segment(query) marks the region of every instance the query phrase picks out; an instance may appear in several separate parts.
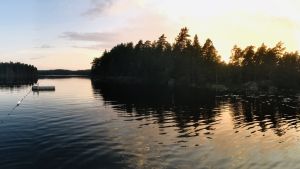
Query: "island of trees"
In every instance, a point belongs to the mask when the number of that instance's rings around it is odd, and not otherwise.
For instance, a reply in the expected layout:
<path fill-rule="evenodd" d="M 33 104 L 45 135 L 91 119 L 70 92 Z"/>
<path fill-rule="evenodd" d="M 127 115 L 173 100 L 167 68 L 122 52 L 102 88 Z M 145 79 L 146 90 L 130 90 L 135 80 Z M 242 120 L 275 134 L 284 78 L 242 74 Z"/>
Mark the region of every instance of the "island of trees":
<path fill-rule="evenodd" d="M 112 82 L 132 84 L 149 84 L 179 86 L 208 87 L 225 88 L 239 88 L 262 89 L 282 89 L 299 88 L 300 84 L 300 59 L 298 52 L 288 52 L 280 41 L 273 47 L 269 47 L 264 44 L 258 47 L 252 46 L 248 46 L 243 49 L 237 46 L 233 47 L 229 63 L 222 62 L 221 58 L 213 44 L 212 40 L 207 39 L 203 45 L 199 42 L 197 34 L 191 39 L 187 28 L 182 28 L 175 40 L 173 44 L 169 43 L 163 33 L 157 40 L 152 42 L 148 40 L 144 42 L 141 39 L 137 44 L 129 43 L 123 43 L 114 47 L 109 51 L 105 51 L 102 56 L 93 60 L 91 69 L 92 79 L 105 82 Z"/>
<path fill-rule="evenodd" d="M 24 64 L 18 62 L 16 63 L 11 62 L 7 63 L 0 63 L 0 85 L 7 84 L 25 84 L 32 83 L 36 82 L 38 77 L 38 73 L 37 68 L 32 65 Z"/>

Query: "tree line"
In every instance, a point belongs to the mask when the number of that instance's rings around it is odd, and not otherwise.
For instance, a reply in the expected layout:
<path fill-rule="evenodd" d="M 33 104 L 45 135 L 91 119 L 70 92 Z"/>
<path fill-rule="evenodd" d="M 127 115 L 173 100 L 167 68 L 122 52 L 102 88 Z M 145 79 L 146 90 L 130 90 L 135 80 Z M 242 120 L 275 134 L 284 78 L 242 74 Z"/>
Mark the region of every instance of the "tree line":
<path fill-rule="evenodd" d="M 249 46 L 244 49 L 239 48 L 238 46 L 233 46 L 231 58 L 228 67 L 230 71 L 230 78 L 233 82 L 238 84 L 252 81 L 253 82 L 258 82 L 262 86 L 266 87 L 272 85 L 281 88 L 299 88 L 300 82 L 300 57 L 298 51 L 292 52 L 287 52 L 282 42 L 278 42 L 274 47 L 268 47 L 264 44 L 257 48 L 253 46 Z"/>
<path fill-rule="evenodd" d="M 137 44 L 129 43 L 122 43 L 103 53 L 101 57 L 93 59 L 91 73 L 93 78 L 104 81 L 112 81 L 128 83 L 137 83 L 167 85 L 200 86 L 208 86 L 217 84 L 221 84 L 227 86 L 241 86 L 249 83 L 253 83 L 259 87 L 296 88 L 300 85 L 300 74 L 299 69 L 300 67 L 299 52 L 287 52 L 280 41 L 275 47 L 268 47 L 264 44 L 257 48 L 253 46 L 249 46 L 244 49 L 237 46 L 233 47 L 229 63 L 222 62 L 217 50 L 214 46 L 212 40 L 207 39 L 202 46 L 196 34 L 192 39 L 186 27 L 181 29 L 173 44 L 169 43 L 163 33 L 157 40 L 152 42 L 148 40 L 144 42 L 141 39 Z"/>
<path fill-rule="evenodd" d="M 38 72 L 39 76 L 89 76 L 90 74 L 90 70 L 71 70 L 59 69 L 55 69 L 53 70 L 39 70 Z"/>
<path fill-rule="evenodd" d="M 8 62 L 6 63 L 0 63 L 0 84 L 14 84 L 29 83 L 33 83 L 37 80 L 38 74 L 37 68 L 32 65 L 25 64 L 17 62 L 18 63 Z"/>

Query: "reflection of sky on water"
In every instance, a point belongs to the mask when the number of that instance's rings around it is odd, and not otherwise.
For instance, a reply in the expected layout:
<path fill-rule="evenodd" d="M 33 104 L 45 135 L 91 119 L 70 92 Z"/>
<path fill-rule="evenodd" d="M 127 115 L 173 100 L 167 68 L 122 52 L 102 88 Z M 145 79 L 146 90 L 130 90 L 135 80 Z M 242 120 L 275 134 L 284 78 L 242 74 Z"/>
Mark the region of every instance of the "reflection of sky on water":
<path fill-rule="evenodd" d="M 119 116 L 128 118 L 124 120 L 133 123 L 138 121 L 135 127 L 132 127 L 133 133 L 139 133 L 136 139 L 146 134 L 148 139 L 151 138 L 151 142 L 156 142 L 169 148 L 174 156 L 180 154 L 179 156 L 189 155 L 189 163 L 192 164 L 199 160 L 198 165 L 207 163 L 208 167 L 214 158 L 217 163 L 222 161 L 219 167 L 225 166 L 230 167 L 240 167 L 243 165 L 253 165 L 257 167 L 271 163 L 276 163 L 280 164 L 283 157 L 288 158 L 292 161 L 296 161 L 299 156 L 295 154 L 299 150 L 298 145 L 299 138 L 298 133 L 298 118 L 296 110 L 290 110 L 280 106 L 274 107 L 260 103 L 261 99 L 254 103 L 246 101 L 242 99 L 238 100 L 227 98 L 208 100 L 212 98 L 206 97 L 206 101 L 200 100 L 195 101 L 193 96 L 181 98 L 174 104 L 171 97 L 161 101 L 158 97 L 164 97 L 163 93 L 157 92 L 157 96 L 150 91 L 144 91 L 145 96 L 138 89 L 124 88 L 123 92 L 120 88 L 116 88 L 104 86 L 97 91 L 112 108 L 119 112 Z M 133 150 L 134 141 L 129 144 L 128 151 Z M 143 140 L 144 148 L 149 146 L 148 140 Z M 150 102 L 144 97 L 154 97 L 154 102 Z M 136 132 L 137 128 L 142 128 L 143 133 Z M 142 153 L 141 158 L 149 154 L 149 152 Z M 190 98 L 192 104 L 186 104 Z M 204 163 L 202 157 L 206 157 Z M 254 160 L 258 165 L 253 164 Z M 140 94 L 133 94 L 137 92 Z M 174 97 L 181 97 L 179 95 Z"/>
<path fill-rule="evenodd" d="M 32 164 L 40 168 L 121 168 L 175 168 L 199 168 L 203 167 L 224 168 L 298 168 L 299 148 L 298 110 L 285 107 L 280 104 L 279 99 L 269 102 L 270 98 L 264 98 L 254 101 L 245 97 L 233 98 L 229 96 L 215 98 L 215 93 L 201 90 L 183 89 L 148 88 L 105 85 L 98 85 L 85 78 L 68 78 L 64 79 L 43 79 L 39 81 L 40 85 L 56 85 L 56 92 L 48 92 L 30 93 L 22 103 L 9 117 L 6 113 L 30 90 L 30 86 L 24 86 L 17 88 L 0 88 L 0 117 L 2 121 L 0 125 L 0 168 L 33 168 Z M 34 159 L 32 154 L 39 154 Z"/>

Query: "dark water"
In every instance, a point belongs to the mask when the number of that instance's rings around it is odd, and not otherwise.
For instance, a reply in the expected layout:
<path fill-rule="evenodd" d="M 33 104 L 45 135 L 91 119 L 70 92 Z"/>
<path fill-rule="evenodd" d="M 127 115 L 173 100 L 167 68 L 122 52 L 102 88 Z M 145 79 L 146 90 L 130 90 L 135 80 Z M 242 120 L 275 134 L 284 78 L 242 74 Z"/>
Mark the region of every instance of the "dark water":
<path fill-rule="evenodd" d="M 297 97 L 291 96 L 261 96 L 249 97 L 232 95 L 216 96 L 214 92 L 185 89 L 169 89 L 150 87 L 143 88 L 135 86 L 127 87 L 93 84 L 89 79 L 81 78 L 68 78 L 64 79 L 45 79 L 39 80 L 39 84 L 56 85 L 56 92 L 29 93 L 20 106 L 13 109 L 17 102 L 30 91 L 30 86 L 8 87 L 0 87 L 0 169 L 71 169 L 132 168 L 276 168 L 300 168 L 300 137 L 298 101 Z"/>

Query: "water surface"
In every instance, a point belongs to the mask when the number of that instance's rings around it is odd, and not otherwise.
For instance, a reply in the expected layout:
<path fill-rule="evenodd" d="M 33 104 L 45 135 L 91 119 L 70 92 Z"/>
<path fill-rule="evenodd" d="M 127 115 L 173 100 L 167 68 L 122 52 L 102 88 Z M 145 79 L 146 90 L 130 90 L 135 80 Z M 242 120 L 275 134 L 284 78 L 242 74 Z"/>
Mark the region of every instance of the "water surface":
<path fill-rule="evenodd" d="M 40 85 L 56 85 L 56 92 L 42 92 L 36 93 L 30 92 L 30 86 L 6 87 L 0 87 L 0 168 L 9 169 L 51 169 L 56 168 L 64 169 L 133 168 L 300 168 L 299 156 L 300 148 L 298 102 L 296 97 L 290 96 L 259 96 L 251 97 L 232 95 L 217 96 L 214 92 L 188 89 L 172 89 L 153 87 L 103 85 L 92 83 L 90 79 L 84 78 L 61 78 L 59 79 L 39 79 Z M 18 100 L 22 99 L 25 95 L 26 97 L 19 106 L 15 107 Z"/>

